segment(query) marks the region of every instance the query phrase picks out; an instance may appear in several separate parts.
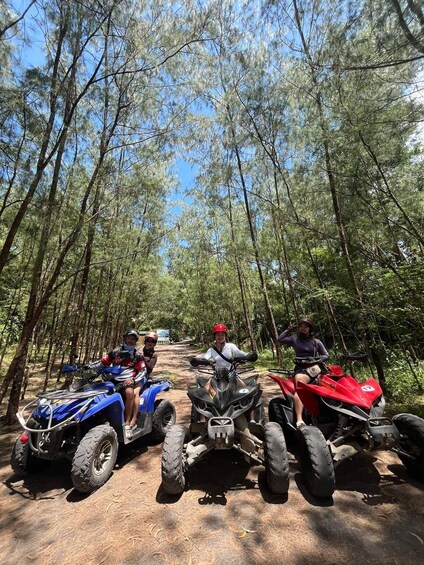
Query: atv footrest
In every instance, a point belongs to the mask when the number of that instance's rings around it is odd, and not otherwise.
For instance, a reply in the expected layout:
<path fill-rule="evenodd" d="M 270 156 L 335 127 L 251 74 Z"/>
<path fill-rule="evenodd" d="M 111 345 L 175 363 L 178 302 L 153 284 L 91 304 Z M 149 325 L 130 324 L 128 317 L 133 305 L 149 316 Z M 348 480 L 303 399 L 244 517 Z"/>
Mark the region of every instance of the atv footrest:
<path fill-rule="evenodd" d="M 211 417 L 208 423 L 208 435 L 211 440 L 214 441 L 216 449 L 228 449 L 233 446 L 234 438 L 234 423 L 232 419 L 228 417 Z"/>

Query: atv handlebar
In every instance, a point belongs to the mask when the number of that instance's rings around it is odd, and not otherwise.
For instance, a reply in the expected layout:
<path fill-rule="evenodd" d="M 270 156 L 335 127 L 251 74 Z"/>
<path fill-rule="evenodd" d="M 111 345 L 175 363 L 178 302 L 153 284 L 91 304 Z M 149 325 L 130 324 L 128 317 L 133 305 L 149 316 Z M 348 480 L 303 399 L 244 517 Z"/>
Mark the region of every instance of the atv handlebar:
<path fill-rule="evenodd" d="M 368 360 L 368 355 L 365 353 L 361 353 L 357 352 L 355 353 L 342 355 L 341 360 L 344 361 L 357 361 L 364 362 Z"/>
<path fill-rule="evenodd" d="M 294 371 L 292 370 L 288 370 L 276 368 L 270 368 L 267 370 L 273 373 L 283 374 L 285 375 L 292 376 L 294 375 Z"/>
<path fill-rule="evenodd" d="M 251 352 L 242 357 L 243 356 L 236 357 L 231 360 L 231 363 L 234 365 L 243 364 L 249 362 L 255 362 L 258 358 L 257 352 Z M 190 360 L 190 364 L 192 367 L 207 366 L 215 365 L 216 361 L 215 359 L 200 357 L 195 357 Z"/>
<path fill-rule="evenodd" d="M 215 364 L 215 361 L 212 359 L 208 359 L 201 357 L 195 357 L 189 361 L 192 367 L 207 366 Z"/>
<path fill-rule="evenodd" d="M 322 356 L 318 356 L 314 357 L 308 356 L 310 357 L 295 357 L 295 364 L 305 365 L 310 364 L 310 365 L 315 364 L 323 363 L 323 358 Z"/>
<path fill-rule="evenodd" d="M 257 353 L 254 351 L 247 354 L 243 357 L 237 357 L 233 359 L 233 363 L 240 363 L 253 362 L 257 361 L 258 357 Z"/>

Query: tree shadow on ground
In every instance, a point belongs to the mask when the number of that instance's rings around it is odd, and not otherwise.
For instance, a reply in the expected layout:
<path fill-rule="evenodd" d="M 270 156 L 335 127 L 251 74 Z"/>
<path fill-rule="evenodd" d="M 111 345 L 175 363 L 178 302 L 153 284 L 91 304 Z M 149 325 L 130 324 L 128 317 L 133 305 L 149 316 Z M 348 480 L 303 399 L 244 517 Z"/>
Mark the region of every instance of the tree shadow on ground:
<path fill-rule="evenodd" d="M 404 465 L 399 463 L 400 464 L 391 464 L 387 466 L 388 470 L 399 480 L 394 484 L 410 484 L 419 490 L 424 492 L 424 475 L 422 478 L 422 482 L 412 477 Z"/>
<path fill-rule="evenodd" d="M 17 495 L 30 500 L 44 500 L 53 499 L 58 496 L 52 492 L 58 490 L 64 492 L 72 488 L 72 481 L 70 475 L 70 462 L 66 460 L 59 460 L 52 463 L 40 471 L 24 477 L 12 473 L 10 477 L 4 481 L 5 486 L 9 489 L 11 495 Z"/>
<path fill-rule="evenodd" d="M 336 469 L 336 489 L 347 491 L 356 492 L 362 495 L 361 501 L 370 506 L 376 506 L 388 503 L 398 503 L 401 497 L 400 492 L 398 498 L 391 487 L 401 487 L 409 482 L 424 491 L 424 486 L 412 479 L 402 465 L 389 465 L 387 468 L 391 473 L 382 473 L 374 466 L 378 458 L 367 452 L 361 452 L 352 459 L 344 462 Z"/>
<path fill-rule="evenodd" d="M 224 506 L 228 503 L 225 495 L 228 491 L 257 489 L 259 488 L 257 482 L 247 477 L 251 466 L 238 454 L 234 451 L 213 451 L 191 468 L 189 470 L 186 477 L 187 481 L 185 492 L 192 491 L 204 491 L 205 495 L 198 497 L 198 504 L 203 505 L 207 505 L 216 504 Z M 175 502 L 181 498 L 181 495 L 167 495 L 160 487 L 156 497 L 157 502 L 164 504 Z"/>
<path fill-rule="evenodd" d="M 11 476 L 2 483 L 10 490 L 10 495 L 18 495 L 25 499 L 34 500 L 39 500 L 54 499 L 59 495 L 53 492 L 58 490 L 62 492 L 70 491 L 66 497 L 67 502 L 77 502 L 83 500 L 89 496 L 89 493 L 81 493 L 73 488 L 71 476 L 71 461 L 65 459 L 61 459 L 56 461 L 44 461 L 43 468 L 36 472 L 34 472 L 23 477 L 11 472 Z M 125 446 L 120 444 L 117 460 L 111 476 L 132 461 L 142 455 L 147 453 L 149 447 L 152 443 L 147 436 L 137 440 L 133 443 Z"/>
<path fill-rule="evenodd" d="M 329 507 L 334 506 L 334 501 L 332 496 L 328 497 L 316 497 L 311 494 L 304 480 L 303 474 L 299 472 L 295 473 L 294 477 L 297 487 L 299 491 L 302 495 L 305 500 L 312 506 L 321 507 Z"/>

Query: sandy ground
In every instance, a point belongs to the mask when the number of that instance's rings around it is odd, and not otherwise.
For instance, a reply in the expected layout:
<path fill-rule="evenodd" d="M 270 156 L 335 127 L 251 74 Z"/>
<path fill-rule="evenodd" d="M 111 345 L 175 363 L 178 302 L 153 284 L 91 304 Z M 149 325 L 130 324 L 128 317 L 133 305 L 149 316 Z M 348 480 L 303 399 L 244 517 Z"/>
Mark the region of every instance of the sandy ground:
<path fill-rule="evenodd" d="M 18 434 L 18 428 L 6 429 L 2 428 L 0 448 L 0 563 L 87 564 L 158 564 L 218 565 L 275 563 L 288 564 L 339 563 L 406 564 L 424 562 L 424 486 L 409 477 L 396 455 L 388 452 L 364 453 L 340 466 L 336 471 L 337 489 L 331 500 L 315 500 L 305 488 L 296 458 L 290 455 L 290 486 L 288 497 L 272 496 L 266 488 L 262 467 L 251 467 L 235 452 L 214 452 L 190 470 L 188 487 L 180 497 L 169 497 L 161 489 L 161 445 L 151 445 L 141 440 L 121 450 L 113 475 L 103 487 L 87 497 L 73 490 L 68 462 L 56 462 L 46 473 L 22 479 L 13 474 L 9 465 L 11 447 Z M 189 423 L 190 407 L 186 392 L 188 382 L 192 382 L 194 373 L 189 367 L 187 357 L 193 351 L 187 343 L 159 346 L 158 372 L 165 371 L 174 378 L 175 387 L 163 396 L 176 403 L 178 423 Z M 265 404 L 279 392 L 275 384 L 265 377 L 262 381 Z"/>

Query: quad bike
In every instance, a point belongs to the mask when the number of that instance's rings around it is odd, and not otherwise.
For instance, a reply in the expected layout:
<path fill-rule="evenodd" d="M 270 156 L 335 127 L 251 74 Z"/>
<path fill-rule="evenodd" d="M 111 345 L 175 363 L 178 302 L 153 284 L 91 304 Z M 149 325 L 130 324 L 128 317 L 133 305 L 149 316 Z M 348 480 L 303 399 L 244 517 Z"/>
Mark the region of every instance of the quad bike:
<path fill-rule="evenodd" d="M 111 475 L 116 461 L 119 443 L 128 444 L 147 434 L 151 434 L 152 440 L 163 441 L 167 430 L 176 422 L 175 406 L 169 400 L 155 399 L 161 391 L 170 390 L 170 381 L 161 378 L 147 380 L 140 395 L 140 404 L 136 428 L 131 439 L 126 438 L 124 420 L 124 404 L 119 389 L 122 385 L 116 385 L 109 380 L 119 375 L 122 369 L 118 366 L 104 368 L 95 371 L 73 365 L 65 365 L 62 369 L 62 373 L 74 373 L 75 377 L 68 389 L 56 390 L 38 394 L 36 399 L 27 404 L 17 415 L 23 431 L 14 446 L 11 456 L 11 467 L 16 474 L 23 475 L 33 472 L 40 468 L 44 462 L 66 457 L 72 461 L 71 477 L 74 487 L 80 492 L 89 493 L 103 485 Z M 92 382 L 99 376 L 104 382 Z"/>
<path fill-rule="evenodd" d="M 424 480 L 424 420 L 412 414 L 399 414 L 391 418 L 384 415 L 385 401 L 379 383 L 372 378 L 360 383 L 344 372 L 341 366 L 335 365 L 324 366 L 320 358 L 296 358 L 296 365 L 303 364 L 306 373 L 312 368 L 311 374 L 316 372 L 317 363 L 320 370 L 319 381 L 306 384 L 300 382 L 297 386 L 298 395 L 304 406 L 303 419 L 307 425 L 296 429 L 293 399 L 295 390 L 294 375 L 292 371 L 270 369 L 273 373 L 266 375 L 279 385 L 283 395 L 272 399 L 269 404 L 269 420 L 280 425 L 289 443 L 293 443 L 298 450 L 301 467 L 309 490 L 315 497 L 327 497 L 333 494 L 335 486 L 334 467 L 362 450 L 390 450 L 396 453 L 411 475 L 420 480 Z M 345 361 L 366 361 L 366 355 L 353 354 L 344 356 Z M 282 377 L 278 373 L 286 375 Z"/>
<path fill-rule="evenodd" d="M 260 399 L 262 392 L 257 382 L 258 374 L 241 379 L 240 374 L 254 367 L 245 367 L 241 370 L 237 370 L 238 366 L 246 362 L 251 362 L 257 359 L 256 353 L 252 353 L 247 356 L 234 358 L 229 369 L 203 368 L 198 371 L 208 376 L 197 375 L 197 385 L 189 386 L 188 395 L 192 403 L 191 423 L 189 429 L 182 425 L 173 425 L 166 434 L 162 452 L 162 487 L 165 492 L 173 495 L 180 494 L 185 490 L 187 470 L 212 450 L 229 450 L 233 448 L 244 455 L 246 462 L 265 466 L 268 486 L 273 494 L 286 494 L 289 486 L 289 469 L 286 445 L 283 432 L 278 424 L 271 422 L 263 425 L 263 407 Z M 211 364 L 210 359 L 196 358 L 191 360 L 191 366 L 204 367 Z"/>

